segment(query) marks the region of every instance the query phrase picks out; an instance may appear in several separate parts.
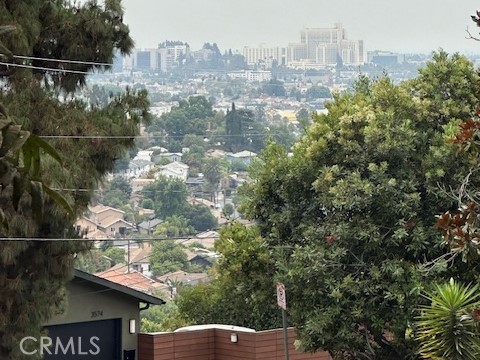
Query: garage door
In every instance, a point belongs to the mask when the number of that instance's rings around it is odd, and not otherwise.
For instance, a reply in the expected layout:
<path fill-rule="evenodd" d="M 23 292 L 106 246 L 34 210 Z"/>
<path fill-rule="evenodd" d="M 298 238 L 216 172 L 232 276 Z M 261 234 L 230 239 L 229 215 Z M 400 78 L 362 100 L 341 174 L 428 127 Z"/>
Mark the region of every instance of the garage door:
<path fill-rule="evenodd" d="M 116 360 L 121 360 L 121 319 L 113 319 L 111 320 L 105 320 L 57 325 L 47 327 L 52 344 L 49 348 L 50 354 L 46 353 L 44 359 L 69 359 L 74 360 L 78 359 L 89 360 L 109 359 Z"/>

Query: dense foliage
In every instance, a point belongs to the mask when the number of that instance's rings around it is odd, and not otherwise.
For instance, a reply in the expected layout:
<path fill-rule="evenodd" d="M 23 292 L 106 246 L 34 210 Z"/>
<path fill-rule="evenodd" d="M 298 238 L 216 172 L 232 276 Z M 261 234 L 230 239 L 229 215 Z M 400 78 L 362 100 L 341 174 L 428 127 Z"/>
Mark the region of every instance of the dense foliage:
<path fill-rule="evenodd" d="M 279 327 L 281 323 L 280 314 L 276 306 L 275 288 L 273 283 L 274 267 L 274 262 L 271 254 L 256 228 L 235 223 L 220 230 L 220 238 L 215 244 L 215 250 L 222 256 L 211 272 L 212 280 L 208 283 L 202 283 L 192 287 L 183 287 L 175 301 L 178 307 L 177 317 L 188 324 L 205 324 L 214 323 L 238 325 L 261 330 Z"/>
<path fill-rule="evenodd" d="M 446 189 L 456 188 L 468 172 L 468 160 L 457 155 L 457 149 L 451 142 L 461 122 L 466 120 L 478 104 L 477 84 L 478 77 L 471 64 L 463 57 L 439 52 L 414 81 L 395 86 L 386 77 L 373 82 L 365 78 L 360 79 L 353 94 L 336 95 L 328 106 L 329 114 L 316 116 L 314 122 L 300 142 L 295 145 L 293 157 L 288 157 L 284 149 L 271 144 L 251 171 L 252 181 L 245 190 L 248 200 L 242 209 L 248 217 L 257 221 L 263 236 L 271 248 L 282 249 L 278 262 L 279 279 L 286 283 L 291 315 L 298 332 L 300 347 L 305 350 L 325 349 L 342 358 L 403 359 L 414 355 L 415 343 L 405 335 L 422 291 L 436 278 L 445 276 L 445 262 L 437 261 L 428 270 L 421 264 L 435 260 L 445 252 L 434 216 L 442 211 L 456 209 L 456 201 Z"/>
<path fill-rule="evenodd" d="M 170 272 L 173 272 L 179 270 L 187 270 L 188 266 L 188 258 L 184 250 L 184 248 L 181 244 L 177 243 L 173 240 L 166 240 L 162 241 L 158 241 L 154 242 L 150 259 L 151 270 L 154 276 L 160 276 Z"/>
<path fill-rule="evenodd" d="M 213 229 L 218 226 L 218 222 L 208 207 L 201 205 L 192 205 L 187 202 L 188 195 L 188 191 L 184 182 L 177 178 L 169 178 L 160 176 L 159 179 L 144 188 L 145 198 L 152 201 L 156 216 L 165 220 L 174 216 L 180 217 L 186 220 L 185 228 L 179 227 L 179 224 L 173 225 L 177 229 L 173 231 L 161 230 L 162 234 L 172 234 L 169 236 L 175 236 L 193 233 L 190 226 L 197 232 Z M 178 235 L 171 235 L 175 233 Z"/>

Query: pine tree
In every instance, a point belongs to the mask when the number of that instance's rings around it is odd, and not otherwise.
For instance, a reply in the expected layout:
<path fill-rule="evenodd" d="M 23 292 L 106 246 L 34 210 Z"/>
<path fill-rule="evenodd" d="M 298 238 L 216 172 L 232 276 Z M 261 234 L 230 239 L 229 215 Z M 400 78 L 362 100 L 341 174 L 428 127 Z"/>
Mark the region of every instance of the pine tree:
<path fill-rule="evenodd" d="M 0 95 L 0 101 L 7 109 L 0 118 L 1 148 L 7 148 L 8 133 L 16 132 L 15 143 L 4 153 L 0 149 L 0 224 L 0 238 L 38 238 L 47 239 L 80 238 L 73 226 L 74 219 L 84 211 L 97 184 L 107 172 L 112 171 L 115 160 L 122 157 L 126 149 L 134 146 L 133 138 L 137 134 L 139 122 L 149 119 L 147 94 L 143 92 L 135 93 L 130 91 L 111 98 L 105 107 L 97 107 L 74 99 L 74 92 L 85 85 L 86 72 L 107 68 L 103 65 L 51 61 L 46 59 L 76 60 L 95 63 L 112 63 L 114 51 L 128 53 L 133 45 L 127 26 L 122 23 L 123 13 L 120 0 L 106 0 L 104 7 L 91 0 L 78 5 L 62 0 L 0 0 L 0 30 L 8 25 L 8 31 L 2 33 L 2 62 L 36 67 L 36 69 L 24 69 L 13 66 L 0 66 L 0 76 L 9 84 Z M 21 359 L 18 346 L 20 339 L 25 336 L 39 336 L 42 325 L 55 313 L 62 310 L 65 299 L 65 285 L 72 275 L 74 254 L 90 249 L 90 243 L 83 241 L 63 241 L 5 240 L 0 242 L 0 359 Z M 132 137 L 123 139 L 77 138 L 86 135 L 107 135 Z M 16 57 L 20 55 L 39 58 L 31 61 Z M 24 134 L 25 144 L 18 143 L 20 131 Z M 52 71 L 52 69 L 74 70 L 78 73 Z M 61 137 L 53 139 L 41 139 L 45 135 Z M 61 189 L 82 189 L 79 191 L 69 191 Z M 59 95 L 65 98 L 60 102 Z"/>

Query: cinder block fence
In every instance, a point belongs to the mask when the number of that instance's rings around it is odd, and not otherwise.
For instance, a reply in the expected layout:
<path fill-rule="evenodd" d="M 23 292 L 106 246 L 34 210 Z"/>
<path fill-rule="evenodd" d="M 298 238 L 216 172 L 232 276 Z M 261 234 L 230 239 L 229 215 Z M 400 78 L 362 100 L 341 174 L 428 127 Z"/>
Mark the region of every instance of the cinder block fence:
<path fill-rule="evenodd" d="M 182 332 L 170 333 L 138 334 L 138 360 L 169 360 L 173 359 L 196 360 L 281 360 L 285 359 L 284 350 L 283 329 L 279 329 L 256 332 L 247 332 L 219 329 L 206 329 Z M 289 328 L 289 350 L 290 360 L 332 360 L 327 352 L 307 353 L 296 352 L 294 345 L 295 333 L 294 328 Z"/>

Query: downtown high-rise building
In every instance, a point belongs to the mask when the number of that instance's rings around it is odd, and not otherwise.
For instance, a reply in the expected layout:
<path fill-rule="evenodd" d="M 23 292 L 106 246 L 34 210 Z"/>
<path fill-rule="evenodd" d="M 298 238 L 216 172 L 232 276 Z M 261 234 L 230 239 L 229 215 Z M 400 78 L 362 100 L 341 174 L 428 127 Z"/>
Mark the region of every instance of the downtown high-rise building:
<path fill-rule="evenodd" d="M 285 65 L 293 67 L 320 67 L 335 66 L 340 62 L 346 65 L 360 65 L 366 63 L 366 53 L 363 40 L 351 40 L 347 38 L 347 32 L 340 23 L 336 23 L 333 28 L 306 28 L 301 31 L 299 43 L 291 43 L 284 47 L 269 47 L 265 46 L 253 47 L 245 47 L 243 51 L 247 64 L 254 65 L 271 64 L 274 60 L 280 65 Z"/>
<path fill-rule="evenodd" d="M 316 64 L 328 66 L 334 65 L 341 61 L 344 65 L 359 65 L 365 63 L 366 60 L 363 40 L 348 40 L 346 31 L 340 23 L 336 23 L 333 28 L 306 28 L 301 31 L 300 42 L 304 47 L 307 58 L 294 58 L 293 61 L 307 60 Z"/>

